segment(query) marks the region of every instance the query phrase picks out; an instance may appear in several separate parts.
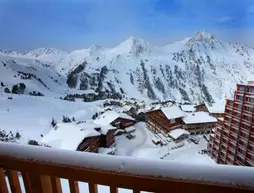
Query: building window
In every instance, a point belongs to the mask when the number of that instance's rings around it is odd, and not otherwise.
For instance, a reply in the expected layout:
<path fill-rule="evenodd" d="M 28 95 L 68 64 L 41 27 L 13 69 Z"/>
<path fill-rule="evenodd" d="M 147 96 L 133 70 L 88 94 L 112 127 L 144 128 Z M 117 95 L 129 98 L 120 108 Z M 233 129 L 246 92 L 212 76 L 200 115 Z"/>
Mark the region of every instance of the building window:
<path fill-rule="evenodd" d="M 239 91 L 245 91 L 245 87 L 241 86 L 240 85 Z"/>
<path fill-rule="evenodd" d="M 237 96 L 237 100 L 243 101 L 243 96 Z"/>

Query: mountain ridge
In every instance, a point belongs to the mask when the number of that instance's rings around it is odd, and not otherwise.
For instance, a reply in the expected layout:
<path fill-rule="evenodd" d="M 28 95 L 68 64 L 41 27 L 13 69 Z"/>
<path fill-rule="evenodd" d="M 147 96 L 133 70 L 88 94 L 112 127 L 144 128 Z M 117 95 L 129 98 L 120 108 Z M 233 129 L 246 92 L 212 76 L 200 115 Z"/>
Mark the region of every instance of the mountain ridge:
<path fill-rule="evenodd" d="M 165 46 L 159 47 L 152 45 L 145 40 L 136 38 L 132 36 L 123 42 L 112 48 L 104 48 L 97 45 L 93 45 L 88 48 L 69 52 L 64 52 L 52 49 L 47 50 L 39 49 L 38 53 L 28 52 L 27 58 L 34 60 L 40 60 L 48 63 L 66 78 L 66 83 L 73 89 L 86 91 L 88 90 L 98 92 L 118 92 L 125 96 L 147 97 L 151 99 L 169 99 L 196 102 L 206 101 L 211 102 L 221 100 L 231 96 L 236 82 L 244 82 L 253 78 L 254 70 L 254 50 L 238 43 L 229 43 L 220 41 L 212 34 L 206 31 L 201 30 L 192 37 Z M 0 52 L 0 53 L 18 58 L 19 56 L 11 55 L 10 52 Z M 24 54 L 20 57 L 27 57 Z"/>

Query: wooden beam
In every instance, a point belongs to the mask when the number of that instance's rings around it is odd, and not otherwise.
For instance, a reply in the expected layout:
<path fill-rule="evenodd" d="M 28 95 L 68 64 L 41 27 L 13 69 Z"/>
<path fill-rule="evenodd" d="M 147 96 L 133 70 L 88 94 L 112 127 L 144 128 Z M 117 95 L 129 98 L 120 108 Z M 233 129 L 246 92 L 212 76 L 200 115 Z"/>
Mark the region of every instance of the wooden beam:
<path fill-rule="evenodd" d="M 152 192 L 165 192 L 165 189 L 169 189 L 175 192 L 186 193 L 184 192 L 207 193 L 223 193 L 227 192 L 234 193 L 242 193 L 253 192 L 253 189 L 231 185 L 204 182 L 192 180 L 184 180 L 176 179 L 164 178 L 149 176 L 140 176 L 123 173 L 102 171 L 100 170 L 85 168 L 80 168 L 72 166 L 59 165 L 55 164 L 51 164 L 44 162 L 33 161 L 18 159 L 12 157 L 0 155 L 0 167 L 2 167 L 14 169 L 18 169 L 22 171 L 32 172 L 35 171 L 38 173 L 43 175 L 56 176 L 60 178 L 71 179 L 71 186 L 72 193 L 79 193 L 77 183 L 74 183 L 74 179 L 77 181 L 87 182 L 99 184 L 107 186 L 113 186 L 121 188 L 132 189 L 139 189 L 143 191 Z"/>
<path fill-rule="evenodd" d="M 33 193 L 32 190 L 31 184 L 28 173 L 26 172 L 22 172 L 22 177 L 24 184 L 24 186 L 26 193 Z"/>
<path fill-rule="evenodd" d="M 1 167 L 0 169 L 0 192 L 3 193 L 8 193 L 7 183 L 6 182 L 4 171 Z"/>
<path fill-rule="evenodd" d="M 46 175 L 41 175 L 40 178 L 42 188 L 42 192 L 45 193 L 54 193 L 52 187 L 51 181 L 51 177 Z"/>
<path fill-rule="evenodd" d="M 11 191 L 13 192 L 11 193 L 22 193 L 21 190 L 19 179 L 17 173 L 17 171 L 13 170 L 7 170 L 8 177 Z"/>
<path fill-rule="evenodd" d="M 62 190 L 60 178 L 55 177 L 51 176 L 51 181 L 53 193 L 62 193 Z"/>
<path fill-rule="evenodd" d="M 110 193 L 118 193 L 118 188 L 115 186 L 110 186 Z"/>
<path fill-rule="evenodd" d="M 79 193 L 79 189 L 78 182 L 74 180 L 70 179 L 69 178 L 69 183 L 70 193 Z"/>
<path fill-rule="evenodd" d="M 98 189 L 97 184 L 91 183 L 88 184 L 89 188 L 89 193 L 98 193 Z"/>

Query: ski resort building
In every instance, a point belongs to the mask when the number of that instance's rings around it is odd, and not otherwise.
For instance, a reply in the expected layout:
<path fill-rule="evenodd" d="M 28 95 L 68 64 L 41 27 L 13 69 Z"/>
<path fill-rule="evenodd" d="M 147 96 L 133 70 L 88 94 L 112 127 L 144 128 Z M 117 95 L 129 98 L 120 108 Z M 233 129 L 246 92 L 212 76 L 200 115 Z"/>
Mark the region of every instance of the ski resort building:
<path fill-rule="evenodd" d="M 217 103 L 207 104 L 209 103 L 204 103 L 202 104 L 196 105 L 195 108 L 197 112 L 207 112 L 212 116 L 213 116 L 217 118 L 223 118 L 224 116 L 224 110 L 225 104 Z"/>
<path fill-rule="evenodd" d="M 205 103 L 201 104 L 195 106 L 197 112 L 201 112 L 200 111 L 204 112 L 208 112 L 208 109 Z"/>
<path fill-rule="evenodd" d="M 136 122 L 136 120 L 130 116 L 124 113 L 120 113 L 113 111 L 108 111 L 102 114 L 96 119 L 93 121 L 97 124 L 104 125 L 111 125 L 118 128 L 119 129 L 123 129 L 127 127 L 133 126 Z"/>
<path fill-rule="evenodd" d="M 195 112 L 196 110 L 195 105 L 191 105 L 187 104 L 189 105 L 182 105 L 180 106 L 181 110 L 188 113 Z"/>
<path fill-rule="evenodd" d="M 95 124 L 92 122 L 87 122 L 79 124 L 73 123 L 62 123 L 58 124 L 47 133 L 43 138 L 41 142 L 53 148 L 72 150 L 76 151 L 97 152 L 99 147 L 105 147 L 110 148 L 115 142 L 114 132 L 117 129 L 109 125 L 107 126 Z"/>
<path fill-rule="evenodd" d="M 116 128 L 111 126 L 112 125 L 101 126 L 103 125 L 99 125 L 95 127 L 95 130 L 101 134 L 100 137 L 100 147 L 108 147 L 106 148 L 112 147 L 115 143 L 115 136 Z"/>
<path fill-rule="evenodd" d="M 190 134 L 187 130 L 181 128 L 177 128 L 172 130 L 167 134 L 176 142 L 178 142 L 182 140 L 187 138 Z"/>
<path fill-rule="evenodd" d="M 208 133 L 215 127 L 217 120 L 216 118 L 210 115 L 206 112 L 196 112 L 192 113 L 188 113 L 185 117 L 182 118 L 183 123 L 182 127 L 186 130 L 190 132 L 192 134 L 197 134 Z"/>
<path fill-rule="evenodd" d="M 226 100 L 225 113 L 224 120 L 219 121 L 216 126 L 215 134 L 211 135 L 208 145 L 208 154 L 218 163 L 222 164 L 235 165 L 254 166 L 254 127 L 253 123 L 254 107 L 254 85 L 252 81 L 247 84 L 237 84 L 236 89 L 233 100 Z"/>
<path fill-rule="evenodd" d="M 160 132 L 167 133 L 171 130 L 175 128 L 177 128 L 182 125 L 182 120 L 181 118 L 185 116 L 185 113 L 177 106 L 173 106 L 171 107 L 167 107 L 151 111 L 147 112 L 146 115 L 147 122 L 150 127 L 156 132 Z"/>
<path fill-rule="evenodd" d="M 184 112 L 177 106 L 171 106 L 173 107 L 168 107 L 155 110 L 147 113 L 147 122 L 150 127 L 156 132 L 161 132 L 169 134 L 170 131 L 177 128 L 181 128 L 187 131 L 191 134 L 195 134 L 206 133 L 210 132 L 215 127 L 217 120 L 216 118 L 212 116 L 207 112 L 196 112 L 188 113 Z M 188 110 L 194 110 L 194 106 L 192 106 L 192 109 L 189 108 Z M 184 109 L 187 110 L 186 108 Z"/>
<path fill-rule="evenodd" d="M 224 116 L 225 107 L 225 103 L 221 104 L 223 103 L 217 103 L 207 104 L 206 102 L 206 106 L 208 110 L 209 114 L 217 118 L 223 118 Z"/>

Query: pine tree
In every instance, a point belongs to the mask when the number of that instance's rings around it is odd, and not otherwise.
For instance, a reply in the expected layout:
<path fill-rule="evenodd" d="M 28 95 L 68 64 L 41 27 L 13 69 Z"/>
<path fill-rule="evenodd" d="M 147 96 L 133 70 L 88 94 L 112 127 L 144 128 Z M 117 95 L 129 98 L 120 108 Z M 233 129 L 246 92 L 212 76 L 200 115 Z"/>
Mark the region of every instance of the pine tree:
<path fill-rule="evenodd" d="M 18 131 L 15 136 L 16 139 L 20 139 L 21 137 L 20 133 Z"/>
<path fill-rule="evenodd" d="M 51 123 L 52 127 L 55 127 L 57 123 L 55 119 L 53 117 Z"/>

